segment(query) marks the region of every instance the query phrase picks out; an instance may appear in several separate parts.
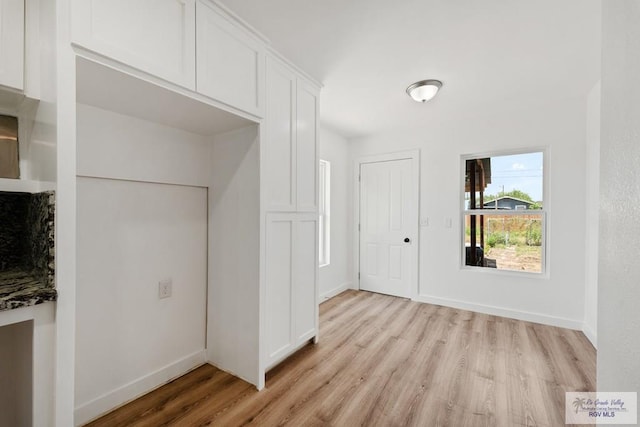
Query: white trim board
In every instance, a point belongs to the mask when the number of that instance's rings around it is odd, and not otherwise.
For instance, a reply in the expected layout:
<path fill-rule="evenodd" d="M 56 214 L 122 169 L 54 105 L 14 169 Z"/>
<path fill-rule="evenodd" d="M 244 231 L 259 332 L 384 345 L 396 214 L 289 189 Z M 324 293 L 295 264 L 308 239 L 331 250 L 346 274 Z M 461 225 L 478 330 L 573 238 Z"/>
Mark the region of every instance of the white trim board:
<path fill-rule="evenodd" d="M 576 330 L 583 331 L 584 327 L 583 322 L 575 320 L 541 314 L 515 310 L 492 306 L 470 303 L 458 300 L 422 295 L 420 295 L 413 299 L 415 301 L 475 312 L 485 314 L 492 315 L 541 324 Z"/>
<path fill-rule="evenodd" d="M 584 334 L 591 343 L 596 350 L 597 350 L 597 335 L 595 331 L 594 331 L 585 323 L 581 329 Z"/>
<path fill-rule="evenodd" d="M 176 378 L 181 376 L 205 363 L 205 350 L 200 350 L 179 360 L 94 399 L 81 405 L 76 407 L 74 411 L 74 425 L 78 426 L 86 423 L 129 402 L 158 388 Z"/>
<path fill-rule="evenodd" d="M 321 303 L 351 288 L 352 284 L 351 282 L 346 282 L 320 295 L 320 303 Z"/>

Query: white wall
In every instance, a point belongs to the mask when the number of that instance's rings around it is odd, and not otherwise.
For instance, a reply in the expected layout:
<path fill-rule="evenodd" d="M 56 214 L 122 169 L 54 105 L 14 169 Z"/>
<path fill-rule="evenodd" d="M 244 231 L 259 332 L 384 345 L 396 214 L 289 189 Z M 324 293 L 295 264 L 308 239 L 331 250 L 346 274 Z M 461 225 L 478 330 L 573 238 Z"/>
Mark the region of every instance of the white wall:
<path fill-rule="evenodd" d="M 81 176 L 89 176 L 201 186 L 208 186 L 210 175 L 210 141 L 203 136 L 170 127 L 120 114 L 83 104 L 77 104 L 77 174 Z"/>
<path fill-rule="evenodd" d="M 351 207 L 349 200 L 349 188 L 351 187 L 349 153 L 348 141 L 339 135 L 325 128 L 320 129 L 319 153 L 320 159 L 329 161 L 331 165 L 330 211 L 330 264 L 319 269 L 319 288 L 321 301 L 335 295 L 352 286 L 351 277 L 352 252 L 351 247 L 351 233 L 349 228 Z"/>
<path fill-rule="evenodd" d="M 548 105 L 527 107 L 526 99 L 503 115 L 489 116 L 480 112 L 474 117 L 457 118 L 405 132 L 381 135 L 352 141 L 351 157 L 414 149 L 421 149 L 420 218 L 429 220 L 429 226 L 420 227 L 419 300 L 579 329 L 583 327 L 584 318 L 585 256 L 584 250 L 585 213 L 585 167 L 586 97 L 577 99 L 568 99 Z M 544 196 L 548 213 L 547 268 L 549 277 L 536 277 L 496 272 L 489 269 L 478 270 L 460 269 L 461 222 L 460 209 L 461 155 L 465 154 L 540 147 L 547 147 L 549 193 Z M 454 226 L 447 228 L 444 221 L 450 217 Z"/>
<path fill-rule="evenodd" d="M 78 173 L 84 176 L 77 178 L 77 247 L 75 405 L 75 424 L 82 423 L 159 385 L 204 362 L 207 282 L 207 189 L 196 185 L 208 183 L 210 146 L 203 137 L 169 127 L 78 104 L 77 115 Z M 172 297 L 165 299 L 158 298 L 158 281 L 172 279 L 173 285 Z"/>
<path fill-rule="evenodd" d="M 209 272 L 207 335 L 208 359 L 215 365 L 261 387 L 263 378 L 259 371 L 260 261 L 260 147 L 258 139 L 258 126 L 251 126 L 243 129 L 216 136 L 213 142 L 211 166 L 213 176 L 210 189 Z"/>
<path fill-rule="evenodd" d="M 637 259 L 640 252 L 640 228 L 637 223 L 640 216 L 640 205 L 637 198 L 640 193 L 640 175 L 638 168 L 640 161 L 640 80 L 640 3 L 634 0 L 603 1 L 601 152 L 599 284 L 598 307 L 598 389 L 604 391 L 640 391 L 640 311 L 637 306 L 640 299 L 640 264 Z"/>
<path fill-rule="evenodd" d="M 599 206 L 600 158 L 600 118 L 601 88 L 599 83 L 590 91 L 587 101 L 586 167 L 585 174 L 586 197 L 585 202 L 586 207 L 585 254 L 585 323 L 583 331 L 595 347 L 597 347 L 598 272 Z"/>

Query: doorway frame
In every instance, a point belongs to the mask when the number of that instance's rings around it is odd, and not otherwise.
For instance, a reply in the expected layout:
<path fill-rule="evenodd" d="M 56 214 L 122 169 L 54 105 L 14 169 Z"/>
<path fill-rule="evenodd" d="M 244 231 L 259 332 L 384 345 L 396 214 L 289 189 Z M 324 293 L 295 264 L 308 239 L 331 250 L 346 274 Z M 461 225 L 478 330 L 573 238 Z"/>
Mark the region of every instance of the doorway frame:
<path fill-rule="evenodd" d="M 361 156 L 355 158 L 353 165 L 353 235 L 353 288 L 360 291 L 360 204 L 361 200 L 360 189 L 360 169 L 362 164 L 399 160 L 411 160 L 412 166 L 412 176 L 411 178 L 415 185 L 414 192 L 414 201 L 416 205 L 417 217 L 416 223 L 413 225 L 416 238 L 415 248 L 412 252 L 412 260 L 413 268 L 411 274 L 410 292 L 408 297 L 412 300 L 416 300 L 419 295 L 419 284 L 420 270 L 419 266 L 420 242 L 420 229 L 419 225 L 420 219 L 420 149 L 414 149 L 389 153 Z"/>

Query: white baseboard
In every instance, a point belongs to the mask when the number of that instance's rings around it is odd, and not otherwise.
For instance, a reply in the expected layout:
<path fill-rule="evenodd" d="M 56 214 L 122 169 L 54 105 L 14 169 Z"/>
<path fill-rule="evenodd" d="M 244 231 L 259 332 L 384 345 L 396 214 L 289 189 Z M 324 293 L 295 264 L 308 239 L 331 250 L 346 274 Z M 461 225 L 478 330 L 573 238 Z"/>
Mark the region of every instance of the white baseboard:
<path fill-rule="evenodd" d="M 582 331 L 589 341 L 591 342 L 595 349 L 597 349 L 597 334 L 585 323 L 584 325 L 583 323 Z"/>
<path fill-rule="evenodd" d="M 343 292 L 351 287 L 351 282 L 345 282 L 339 286 L 329 291 L 325 292 L 320 295 L 320 302 L 323 302 Z"/>
<path fill-rule="evenodd" d="M 165 384 L 170 381 L 205 363 L 205 350 L 201 350 L 185 357 L 179 360 L 153 372 L 81 405 L 76 407 L 74 413 L 74 423 L 76 426 L 84 424 L 96 418 L 101 415 L 118 407 Z"/>
<path fill-rule="evenodd" d="M 472 303 L 451 299 L 419 295 L 414 300 L 416 301 L 476 312 L 486 314 L 499 316 L 536 323 L 582 331 L 584 326 L 583 322 L 564 318 L 528 312 L 520 311 L 498 307 Z"/>

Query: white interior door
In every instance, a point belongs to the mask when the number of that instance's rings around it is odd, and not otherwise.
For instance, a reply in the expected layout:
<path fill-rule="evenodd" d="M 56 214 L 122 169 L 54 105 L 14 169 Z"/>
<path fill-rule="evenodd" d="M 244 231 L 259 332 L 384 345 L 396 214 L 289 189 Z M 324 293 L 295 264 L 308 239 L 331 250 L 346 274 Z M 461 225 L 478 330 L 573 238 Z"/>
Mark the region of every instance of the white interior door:
<path fill-rule="evenodd" d="M 411 297 L 412 285 L 417 278 L 417 194 L 416 190 L 417 184 L 413 170 L 414 164 L 412 158 L 361 164 L 360 169 L 360 289 L 403 297 Z"/>

